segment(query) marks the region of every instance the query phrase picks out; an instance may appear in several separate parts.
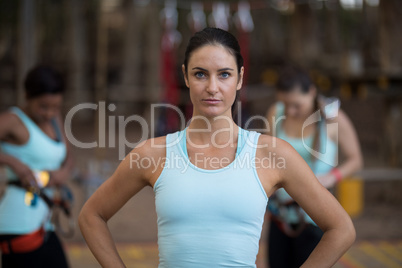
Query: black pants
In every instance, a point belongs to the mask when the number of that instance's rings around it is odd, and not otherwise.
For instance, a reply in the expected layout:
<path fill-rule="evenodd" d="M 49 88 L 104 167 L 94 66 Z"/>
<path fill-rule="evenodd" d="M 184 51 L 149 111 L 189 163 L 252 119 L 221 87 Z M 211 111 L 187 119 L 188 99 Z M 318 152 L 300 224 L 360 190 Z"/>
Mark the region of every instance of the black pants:
<path fill-rule="evenodd" d="M 289 268 L 300 267 L 305 262 L 320 240 L 323 234 L 320 228 L 310 223 L 298 237 L 289 237 L 281 231 L 275 222 L 270 221 L 270 226 L 268 242 L 268 260 L 270 268 Z"/>
<path fill-rule="evenodd" d="M 5 268 L 57 268 L 67 268 L 68 266 L 67 260 L 62 247 L 60 241 L 57 236 L 54 232 L 48 232 L 46 240 L 40 248 L 34 251 L 27 253 L 20 253 L 2 254 L 2 267 Z"/>

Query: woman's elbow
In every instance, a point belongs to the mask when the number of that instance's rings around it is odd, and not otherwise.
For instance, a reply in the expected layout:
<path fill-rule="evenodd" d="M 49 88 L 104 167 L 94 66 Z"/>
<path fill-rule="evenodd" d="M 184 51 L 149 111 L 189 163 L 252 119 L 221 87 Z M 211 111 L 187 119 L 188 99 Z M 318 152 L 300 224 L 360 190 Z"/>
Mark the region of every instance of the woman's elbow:
<path fill-rule="evenodd" d="M 95 207 L 90 205 L 87 203 L 85 203 L 78 216 L 78 225 L 83 235 L 85 231 L 95 228 L 101 224 L 106 224 L 108 220 L 104 217 L 102 215 Z"/>
<path fill-rule="evenodd" d="M 356 232 L 355 228 L 351 219 L 349 218 L 347 222 L 344 225 L 341 231 L 342 236 L 344 241 L 344 245 L 348 247 L 346 248 L 350 248 L 352 246 L 356 239 Z"/>
<path fill-rule="evenodd" d="M 85 228 L 88 224 L 88 220 L 87 213 L 85 213 L 84 209 L 82 209 L 79 214 L 78 219 L 78 225 L 82 233 L 83 231 L 84 233 Z"/>
<path fill-rule="evenodd" d="M 352 174 L 358 172 L 363 169 L 364 165 L 364 161 L 362 155 L 359 153 L 354 154 L 354 155 L 349 157 L 350 161 L 351 171 Z"/>
<path fill-rule="evenodd" d="M 360 153 L 358 159 L 357 157 L 356 170 L 359 171 L 362 169 L 363 169 L 364 165 L 364 161 L 362 156 Z"/>
<path fill-rule="evenodd" d="M 93 226 L 93 217 L 94 213 L 90 210 L 86 204 L 85 204 L 81 210 L 78 217 L 78 225 L 82 233 L 86 232 L 84 231 L 86 230 L 92 226 Z"/>

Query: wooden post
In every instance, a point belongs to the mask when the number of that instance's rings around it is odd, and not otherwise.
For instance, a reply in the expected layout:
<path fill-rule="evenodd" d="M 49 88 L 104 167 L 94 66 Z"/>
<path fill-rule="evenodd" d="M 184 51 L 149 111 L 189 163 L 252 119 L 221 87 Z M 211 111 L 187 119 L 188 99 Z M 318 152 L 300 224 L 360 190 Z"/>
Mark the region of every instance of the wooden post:
<path fill-rule="evenodd" d="M 151 20 L 148 14 L 148 7 L 151 3 L 148 3 L 144 6 L 135 1 L 128 1 L 125 12 L 126 22 L 124 46 L 122 77 L 121 84 L 113 89 L 110 96 L 111 100 L 120 102 L 119 103 L 118 111 L 126 114 L 140 113 L 142 109 L 140 103 L 145 100 L 146 96 L 145 88 L 146 82 L 144 68 L 150 59 L 145 58 L 148 56 L 144 52 L 147 48 L 146 37 L 154 33 L 149 32 L 145 22 L 154 21 L 158 21 L 159 14 L 156 14 Z"/>
<path fill-rule="evenodd" d="M 160 80 L 155 78 L 155 74 L 159 74 L 160 72 L 161 37 L 161 30 L 159 20 L 148 20 L 147 43 L 145 52 L 147 64 L 146 83 L 146 90 L 147 94 L 145 97 L 148 102 L 156 102 L 160 100 L 161 93 L 160 90 Z M 158 17 L 158 6 L 151 2 L 148 6 L 148 13 L 150 18 L 154 18 Z"/>
<path fill-rule="evenodd" d="M 333 54 L 338 54 L 341 50 L 341 46 L 340 23 L 339 19 L 340 15 L 340 8 L 339 2 L 335 2 L 331 4 L 331 8 L 326 7 L 324 11 L 325 16 L 324 21 L 325 19 L 325 33 L 324 44 L 326 52 Z"/>
<path fill-rule="evenodd" d="M 138 94 L 141 94 L 139 77 L 140 77 L 141 63 L 141 40 L 140 36 L 143 25 L 142 19 L 144 15 L 144 8 L 135 5 L 134 1 L 129 1 L 126 10 L 126 25 L 124 45 L 124 54 L 122 76 L 122 86 L 120 90 L 123 91 L 122 94 L 132 101 L 137 98 L 138 98 Z M 156 17 L 152 20 L 157 20 Z"/>
<path fill-rule="evenodd" d="M 379 27 L 380 61 L 381 69 L 383 73 L 396 75 L 402 73 L 401 59 L 402 61 L 402 53 L 400 49 L 400 45 L 402 41 L 402 36 L 400 26 L 400 17 L 402 10 L 400 0 L 387 0 L 385 1 L 380 1 Z"/>
<path fill-rule="evenodd" d="M 20 0 L 19 25 L 19 41 L 18 54 L 17 87 L 17 104 L 21 106 L 24 102 L 25 97 L 24 88 L 24 80 L 27 73 L 35 64 L 36 62 L 37 47 L 36 42 L 36 1 L 28 0 Z"/>
<path fill-rule="evenodd" d="M 380 44 L 379 35 L 379 8 L 377 7 L 370 6 L 363 2 L 363 12 L 364 26 L 362 30 L 364 31 L 364 36 L 362 45 L 362 49 L 364 61 L 364 67 L 368 76 L 377 75 L 380 70 L 379 51 L 379 42 Z"/>
<path fill-rule="evenodd" d="M 290 38 L 288 41 L 289 47 L 289 53 L 292 60 L 300 64 L 305 65 L 310 60 L 314 59 L 320 52 L 320 48 L 319 43 L 317 39 L 317 29 L 316 14 L 312 9 L 309 4 L 298 4 L 295 9 L 294 14 L 292 14 L 289 32 Z"/>
<path fill-rule="evenodd" d="M 103 1 L 102 0 L 99 6 L 98 12 L 97 35 L 96 61 L 95 70 L 95 98 L 96 102 L 102 101 L 106 101 L 107 97 L 107 77 L 108 55 L 108 25 L 107 14 L 103 11 L 102 6 Z"/>
<path fill-rule="evenodd" d="M 87 54 L 85 32 L 85 26 L 83 18 L 83 1 L 79 0 L 69 0 L 66 2 L 69 15 L 68 31 L 69 51 L 69 69 L 68 80 L 66 81 L 68 89 L 66 93 L 67 105 L 68 109 L 79 102 L 83 102 L 88 99 L 88 81 L 86 81 L 86 70 Z"/>
<path fill-rule="evenodd" d="M 288 34 L 284 34 L 287 30 L 283 22 L 283 16 L 289 16 L 282 14 L 278 11 L 272 8 L 267 8 L 269 9 L 253 10 L 253 18 L 255 21 L 255 28 L 254 33 L 260 33 L 258 34 L 252 34 L 252 38 L 256 40 L 250 41 L 251 45 L 256 46 L 250 50 L 253 51 L 259 51 L 266 57 L 261 57 L 261 54 L 252 52 L 250 56 L 254 56 L 250 61 L 254 65 L 265 65 L 267 60 L 274 61 L 278 60 L 279 56 L 282 56 L 286 54 L 286 44 L 285 39 Z"/>
<path fill-rule="evenodd" d="M 96 119 L 95 124 L 94 133 L 98 133 L 98 145 L 96 149 L 96 159 L 104 159 L 106 152 L 105 148 L 106 136 L 106 116 L 102 116 L 100 110 L 102 105 L 103 110 L 107 109 L 106 108 L 107 96 L 107 78 L 108 56 L 108 20 L 107 15 L 103 7 L 105 1 L 101 1 L 98 7 L 98 12 L 97 17 L 98 21 L 97 26 L 97 42 L 96 55 L 95 78 L 95 101 L 98 106 L 98 111 L 96 114 Z"/>

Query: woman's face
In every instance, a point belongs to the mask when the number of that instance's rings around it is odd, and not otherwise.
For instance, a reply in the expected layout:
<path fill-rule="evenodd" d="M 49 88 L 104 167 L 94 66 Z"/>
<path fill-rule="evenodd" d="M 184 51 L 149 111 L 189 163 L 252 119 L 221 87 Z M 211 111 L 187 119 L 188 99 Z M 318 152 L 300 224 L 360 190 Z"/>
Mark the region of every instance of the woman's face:
<path fill-rule="evenodd" d="M 27 111 L 34 121 L 38 124 L 48 122 L 59 115 L 61 110 L 62 104 L 63 99 L 62 94 L 45 94 L 40 96 L 32 98 L 27 100 Z"/>
<path fill-rule="evenodd" d="M 192 53 L 189 59 L 186 74 L 184 65 L 182 66 L 186 84 L 190 91 L 190 97 L 193 104 L 193 115 L 200 115 L 209 118 L 223 115 L 226 116 L 231 116 L 231 107 L 235 99 L 237 90 L 241 88 L 244 69 L 243 66 L 239 75 L 235 57 L 225 47 L 217 45 L 206 45 L 199 48 Z"/>
<path fill-rule="evenodd" d="M 288 92 L 278 92 L 277 95 L 278 100 L 285 104 L 285 115 L 290 118 L 297 119 L 304 119 L 313 113 L 314 105 L 314 101 L 316 93 L 316 89 L 312 87 L 307 93 L 303 93 L 300 88 L 297 87 L 292 90 Z"/>

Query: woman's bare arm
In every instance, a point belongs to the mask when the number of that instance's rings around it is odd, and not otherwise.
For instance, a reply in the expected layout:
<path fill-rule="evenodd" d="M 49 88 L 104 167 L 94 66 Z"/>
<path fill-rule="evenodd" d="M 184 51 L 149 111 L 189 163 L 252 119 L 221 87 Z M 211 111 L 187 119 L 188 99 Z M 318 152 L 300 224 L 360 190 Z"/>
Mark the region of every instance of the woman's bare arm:
<path fill-rule="evenodd" d="M 281 171 L 281 185 L 306 212 L 321 229 L 324 233 L 322 239 L 306 261 L 301 267 L 332 267 L 343 254 L 348 250 L 355 240 L 355 230 L 352 222 L 349 216 L 331 193 L 321 185 L 308 165 L 296 151 L 288 143 L 281 141 L 278 146 L 278 153 L 286 159 L 286 168 Z"/>
<path fill-rule="evenodd" d="M 341 109 L 338 115 L 333 121 L 332 119 L 330 124 L 337 123 L 336 130 L 338 131 L 333 133 L 329 132 L 330 138 L 335 140 L 338 139 L 339 149 L 340 152 L 343 156 L 342 162 L 336 167 L 342 177 L 342 178 L 350 176 L 361 169 L 363 165 L 363 160 L 358 139 L 355 129 L 352 123 L 345 113 Z M 321 174 L 318 178 L 321 183 L 327 188 L 333 187 L 337 182 L 338 178 L 335 176 L 334 172 L 331 171 L 326 174 Z M 334 137 L 335 134 L 339 137 Z"/>
<path fill-rule="evenodd" d="M 58 170 L 52 171 L 50 172 L 51 178 L 50 183 L 49 181 L 49 186 L 56 186 L 65 184 L 71 177 L 71 174 L 74 166 L 74 162 L 73 157 L 71 151 L 71 147 L 68 139 L 65 133 L 64 125 L 62 122 L 61 117 L 57 118 L 57 124 L 63 136 L 63 142 L 65 143 L 66 149 L 66 157 L 61 166 Z"/>
<path fill-rule="evenodd" d="M 0 152 L 0 166 L 3 165 L 10 167 L 21 181 L 23 185 L 28 186 L 33 186 L 37 187 L 38 186 L 34 175 L 32 171 L 28 166 L 24 164 L 18 159 L 10 155 L 5 154 Z M 0 141 L 8 141 L 11 139 L 15 139 L 19 126 L 21 122 L 17 117 L 17 116 L 11 113 L 6 112 L 1 114 L 0 115 Z"/>
<path fill-rule="evenodd" d="M 337 167 L 341 173 L 344 177 L 349 176 L 362 168 L 363 164 L 363 160 L 361 152 L 358 138 L 354 127 L 352 123 L 346 114 L 341 110 L 339 113 L 337 120 L 338 121 L 339 137 L 338 139 L 339 143 L 340 150 L 345 159 L 341 165 Z"/>
<path fill-rule="evenodd" d="M 118 253 L 110 232 L 107 226 L 107 221 L 133 196 L 143 188 L 148 185 L 153 185 L 156 176 L 160 175 L 161 168 L 150 167 L 144 168 L 132 163 L 131 155 L 133 154 L 137 157 L 134 159 L 149 157 L 157 160 L 164 157 L 165 149 L 157 148 L 159 149 L 151 148 L 149 140 L 146 143 L 138 148 L 133 149 L 131 153 L 124 159 L 111 177 L 104 183 L 99 188 L 90 198 L 83 207 L 79 216 L 79 225 L 82 233 L 90 249 L 102 267 L 125 267 L 123 262 Z"/>
<path fill-rule="evenodd" d="M 332 267 L 340 257 L 344 254 L 354 241 L 355 237 L 355 232 L 353 224 L 349 216 L 338 202 L 328 190 L 321 185 L 308 165 L 292 146 L 280 139 L 262 135 L 259 144 L 268 146 L 257 151 L 257 157 L 261 157 L 266 156 L 269 152 L 274 153 L 276 158 L 285 160 L 285 165 L 271 169 L 266 169 L 258 172 L 265 190 L 268 196 L 274 192 L 277 188 L 283 187 L 292 197 L 306 212 L 321 229 L 324 233 L 323 237 L 315 249 L 302 267 Z"/>

